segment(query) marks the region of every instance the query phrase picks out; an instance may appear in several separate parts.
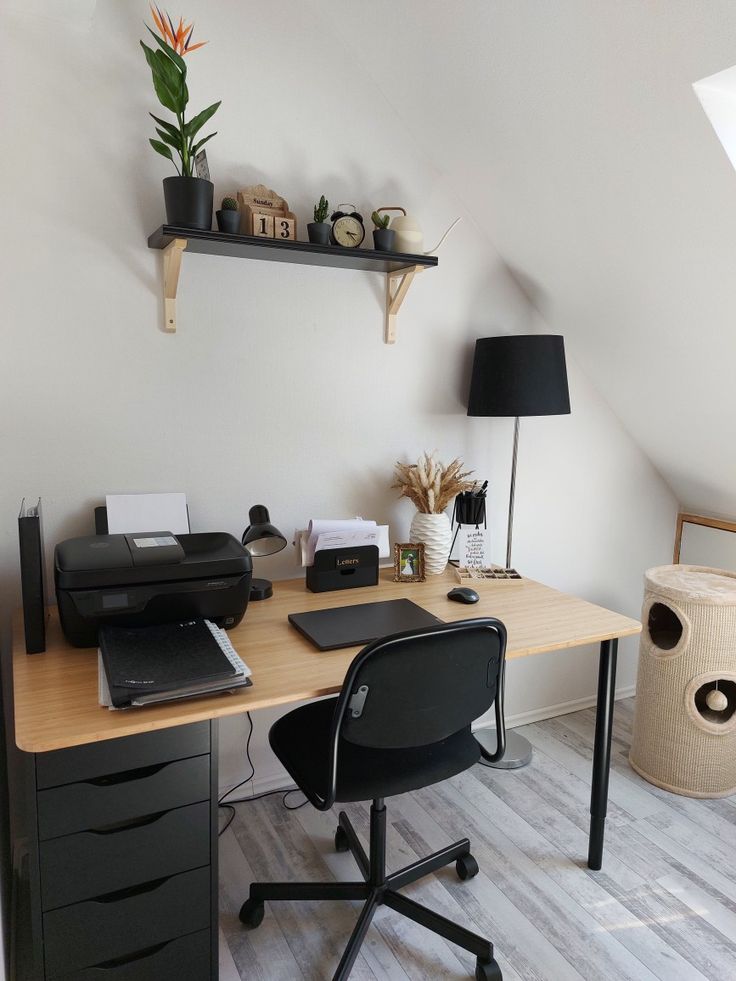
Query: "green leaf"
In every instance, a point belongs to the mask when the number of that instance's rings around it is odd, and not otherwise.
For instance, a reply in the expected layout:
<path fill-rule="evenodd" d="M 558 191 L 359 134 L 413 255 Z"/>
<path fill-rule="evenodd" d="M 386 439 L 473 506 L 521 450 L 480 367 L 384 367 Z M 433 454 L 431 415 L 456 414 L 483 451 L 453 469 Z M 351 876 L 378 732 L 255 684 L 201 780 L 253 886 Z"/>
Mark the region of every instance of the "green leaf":
<path fill-rule="evenodd" d="M 183 58 L 178 54 L 161 38 L 147 25 L 145 25 L 158 45 L 171 60 L 184 77 L 186 76 L 187 68 L 186 64 Z"/>
<path fill-rule="evenodd" d="M 221 104 L 221 100 L 203 110 L 186 123 L 184 129 L 185 136 L 191 139 L 214 114 Z"/>
<path fill-rule="evenodd" d="M 188 100 L 188 92 L 182 75 L 161 50 L 155 52 L 141 41 L 140 43 L 151 71 L 155 91 L 160 102 L 168 109 L 178 115 L 182 114 Z"/>
<path fill-rule="evenodd" d="M 194 145 L 192 147 L 190 152 L 192 156 L 196 154 L 209 140 L 218 133 L 215 131 L 204 138 Z"/>
<path fill-rule="evenodd" d="M 170 147 L 157 140 L 149 139 L 149 142 L 155 151 L 175 163 Z"/>
<path fill-rule="evenodd" d="M 173 137 L 181 140 L 181 129 L 176 125 L 161 119 L 153 114 L 149 113 L 150 117 Z"/>
<path fill-rule="evenodd" d="M 180 135 L 174 137 L 170 134 L 160 128 L 156 128 L 156 131 L 163 141 L 165 143 L 174 148 L 179 154 L 181 151 L 182 144 Z"/>
<path fill-rule="evenodd" d="M 184 77 L 162 51 L 158 51 L 153 54 L 156 69 L 153 73 L 154 86 L 163 104 L 172 111 L 179 115 L 183 113 L 188 101 L 188 92 Z M 161 99 L 159 88 L 165 91 L 172 104 L 168 104 Z"/>

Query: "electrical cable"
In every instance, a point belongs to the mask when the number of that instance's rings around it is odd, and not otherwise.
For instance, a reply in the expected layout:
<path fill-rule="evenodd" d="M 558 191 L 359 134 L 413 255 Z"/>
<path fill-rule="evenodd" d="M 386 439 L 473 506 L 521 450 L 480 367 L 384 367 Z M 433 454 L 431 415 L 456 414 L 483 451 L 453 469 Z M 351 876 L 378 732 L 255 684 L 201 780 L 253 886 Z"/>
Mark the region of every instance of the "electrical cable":
<path fill-rule="evenodd" d="M 224 800 L 231 794 L 244 785 L 252 780 L 255 774 L 255 768 L 250 753 L 250 745 L 254 727 L 250 712 L 246 712 L 249 726 L 245 749 L 246 757 L 251 772 L 249 776 L 233 786 L 218 798 L 218 808 L 230 811 L 227 821 L 218 833 L 218 838 L 227 830 L 234 819 L 236 812 L 234 804 L 254 802 L 263 798 L 277 794 L 283 794 L 282 803 L 285 809 L 291 811 L 297 810 L 309 803 L 306 795 L 302 802 L 296 805 L 288 805 L 287 800 L 288 796 L 295 792 L 302 793 L 295 787 L 278 789 L 261 793 L 254 796 L 239 798 L 229 801 Z"/>

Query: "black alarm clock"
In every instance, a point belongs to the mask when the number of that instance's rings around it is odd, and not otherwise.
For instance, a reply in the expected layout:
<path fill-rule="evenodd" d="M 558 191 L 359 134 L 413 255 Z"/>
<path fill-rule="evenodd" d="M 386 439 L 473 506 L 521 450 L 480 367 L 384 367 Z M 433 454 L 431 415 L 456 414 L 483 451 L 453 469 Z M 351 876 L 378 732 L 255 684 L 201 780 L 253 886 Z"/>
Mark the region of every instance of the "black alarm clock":
<path fill-rule="evenodd" d="M 335 212 L 331 216 L 332 225 L 331 234 L 331 240 L 334 245 L 351 248 L 358 248 L 362 243 L 365 236 L 365 230 L 362 217 L 355 209 L 355 204 L 340 204 Z M 343 208 L 351 208 L 353 211 L 344 211 Z"/>

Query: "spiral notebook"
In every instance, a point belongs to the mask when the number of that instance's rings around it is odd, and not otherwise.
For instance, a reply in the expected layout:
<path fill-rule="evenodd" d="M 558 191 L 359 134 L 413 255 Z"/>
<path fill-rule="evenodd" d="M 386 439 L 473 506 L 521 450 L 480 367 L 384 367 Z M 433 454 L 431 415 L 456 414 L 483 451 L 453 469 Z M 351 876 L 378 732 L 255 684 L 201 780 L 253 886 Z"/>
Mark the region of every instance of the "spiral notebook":
<path fill-rule="evenodd" d="M 145 628 L 104 627 L 100 630 L 98 660 L 99 700 L 101 705 L 114 708 L 152 704 L 164 701 L 214 693 L 251 685 L 250 670 L 234 649 L 225 631 L 207 620 L 194 620 Z"/>

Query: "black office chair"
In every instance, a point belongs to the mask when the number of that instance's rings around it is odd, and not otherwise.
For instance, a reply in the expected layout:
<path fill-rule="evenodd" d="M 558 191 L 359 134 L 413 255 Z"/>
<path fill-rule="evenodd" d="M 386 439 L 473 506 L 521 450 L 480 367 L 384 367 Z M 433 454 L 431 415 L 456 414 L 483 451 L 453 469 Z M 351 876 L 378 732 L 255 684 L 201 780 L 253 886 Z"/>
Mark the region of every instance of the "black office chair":
<path fill-rule="evenodd" d="M 370 643 L 350 664 L 340 696 L 299 707 L 276 722 L 269 733 L 270 745 L 297 785 L 317 809 L 326 811 L 339 802 L 370 800 L 370 858 L 366 854 L 346 813 L 341 810 L 334 843 L 338 851 L 352 851 L 364 881 L 316 883 L 252 883 L 239 917 L 246 926 L 257 927 L 264 918 L 264 900 L 362 900 L 366 901 L 332 981 L 347 979 L 377 907 L 384 904 L 476 955 L 476 981 L 499 981 L 502 977 L 490 942 L 399 893 L 402 888 L 454 861 L 460 879 L 469 879 L 479 872 L 466 838 L 387 876 L 386 872 L 386 797 L 426 787 L 468 769 L 483 755 L 493 762 L 502 756 L 505 748 L 503 692 L 506 633 L 503 624 L 493 618 L 480 618 L 399 633 Z M 494 705 L 498 743 L 494 755 L 484 753 L 471 733 L 471 723 Z"/>

